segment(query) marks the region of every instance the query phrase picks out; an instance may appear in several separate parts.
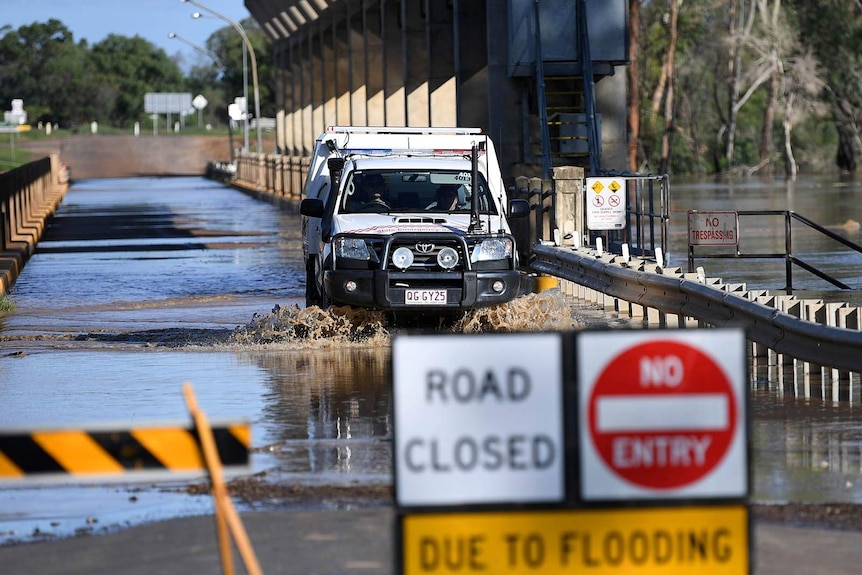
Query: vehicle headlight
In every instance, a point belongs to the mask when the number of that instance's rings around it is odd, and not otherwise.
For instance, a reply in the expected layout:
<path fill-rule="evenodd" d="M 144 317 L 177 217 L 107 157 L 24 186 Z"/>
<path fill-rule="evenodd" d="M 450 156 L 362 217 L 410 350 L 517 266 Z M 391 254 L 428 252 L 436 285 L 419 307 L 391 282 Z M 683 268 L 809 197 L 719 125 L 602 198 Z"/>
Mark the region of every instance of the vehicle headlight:
<path fill-rule="evenodd" d="M 513 243 L 511 239 L 507 238 L 493 238 L 484 240 L 474 248 L 471 257 L 472 262 L 476 262 L 505 259 L 512 257 L 513 249 Z"/>
<path fill-rule="evenodd" d="M 414 260 L 414 255 L 409 248 L 403 246 L 398 248 L 393 252 L 392 259 L 394 265 L 398 268 L 403 270 L 409 268 L 412 264 Z"/>
<path fill-rule="evenodd" d="M 343 237 L 335 238 L 334 245 L 334 252 L 337 258 L 343 258 L 361 260 L 370 260 L 371 256 L 366 243 L 364 239 L 360 238 Z"/>
<path fill-rule="evenodd" d="M 444 269 L 452 269 L 458 264 L 459 258 L 457 251 L 450 247 L 443 247 L 437 255 L 437 262 L 440 267 Z"/>

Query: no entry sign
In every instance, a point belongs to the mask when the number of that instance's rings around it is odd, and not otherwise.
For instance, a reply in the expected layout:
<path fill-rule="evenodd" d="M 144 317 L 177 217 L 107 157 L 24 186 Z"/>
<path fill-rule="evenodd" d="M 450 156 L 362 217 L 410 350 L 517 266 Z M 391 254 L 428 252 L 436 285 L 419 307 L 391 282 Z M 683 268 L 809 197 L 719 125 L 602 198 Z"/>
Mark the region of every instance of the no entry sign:
<path fill-rule="evenodd" d="M 655 332 L 584 333 L 578 341 L 582 497 L 587 500 L 643 498 L 744 497 L 748 489 L 745 387 L 745 340 L 742 330 L 666 330 L 658 337 Z"/>

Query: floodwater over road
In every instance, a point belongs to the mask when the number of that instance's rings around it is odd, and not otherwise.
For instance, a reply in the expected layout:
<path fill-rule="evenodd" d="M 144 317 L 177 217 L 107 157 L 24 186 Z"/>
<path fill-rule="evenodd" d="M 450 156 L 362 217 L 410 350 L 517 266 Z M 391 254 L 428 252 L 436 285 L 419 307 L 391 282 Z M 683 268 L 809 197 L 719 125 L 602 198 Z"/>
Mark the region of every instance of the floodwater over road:
<path fill-rule="evenodd" d="M 181 385 L 191 381 L 199 404 L 211 421 L 243 419 L 252 424 L 252 472 L 270 484 L 342 485 L 391 485 L 391 410 L 389 340 L 392 330 L 378 314 L 339 315 L 302 307 L 304 290 L 299 217 L 207 180 L 192 178 L 79 181 L 69 191 L 50 229 L 10 293 L 16 309 L 0 316 L 0 427 L 18 429 L 118 424 L 127 427 L 188 420 Z M 858 391 L 840 401 L 800 398 L 766 378 L 753 380 L 752 421 L 754 496 L 756 501 L 862 502 L 862 418 Z M 181 480 L 153 482 L 150 478 L 132 483 L 15 485 L 0 490 L 0 543 L 104 530 L 186 514 L 211 512 L 209 498 L 183 494 Z M 602 312 L 570 306 L 553 293 L 521 298 L 509 308 L 470 316 L 459 329 L 564 329 L 576 326 L 622 328 L 627 321 Z"/>

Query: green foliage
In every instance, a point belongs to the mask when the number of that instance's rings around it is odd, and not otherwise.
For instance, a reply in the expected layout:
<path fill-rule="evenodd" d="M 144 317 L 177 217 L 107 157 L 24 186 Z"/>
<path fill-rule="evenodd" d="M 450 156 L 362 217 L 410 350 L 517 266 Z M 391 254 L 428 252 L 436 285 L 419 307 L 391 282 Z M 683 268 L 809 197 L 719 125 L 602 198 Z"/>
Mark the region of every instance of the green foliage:
<path fill-rule="evenodd" d="M 638 56 L 641 104 L 640 119 L 639 164 L 650 170 L 659 169 L 662 141 L 667 120 L 663 93 L 654 107 L 653 98 L 662 75 L 670 38 L 669 19 L 671 2 L 677 2 L 679 12 L 673 81 L 674 95 L 671 125 L 670 172 L 676 174 L 753 173 L 769 164 L 778 175 L 786 169 L 784 133 L 785 113 L 790 125 L 792 154 L 801 171 L 809 173 L 836 170 L 836 157 L 843 170 L 854 170 L 857 156 L 862 156 L 862 135 L 856 121 L 862 111 L 862 6 L 853 0 L 733 2 L 683 2 L 679 0 L 641 1 L 639 45 L 633 47 Z M 780 70 L 779 92 L 774 102 L 769 98 L 770 70 L 776 67 Z M 761 142 L 764 131 L 772 133 L 772 148 L 761 157 Z M 737 66 L 736 93 L 731 89 L 731 62 Z M 738 104 L 735 123 L 731 123 L 731 102 Z M 732 132 L 734 146 L 728 163 L 729 136 Z M 735 4 L 736 16 L 731 27 L 731 9 Z M 772 107 L 772 120 L 766 112 Z M 764 130 L 764 121 L 772 123 Z M 738 61 L 733 57 L 738 47 Z"/>
<path fill-rule="evenodd" d="M 128 37 L 113 34 L 90 47 L 85 41 L 75 43 L 72 32 L 59 21 L 52 19 L 45 23 L 36 23 L 13 30 L 9 27 L 0 27 L 0 104 L 8 110 L 14 97 L 24 100 L 30 123 L 50 122 L 68 129 L 89 125 L 93 121 L 100 123 L 100 133 L 112 127 L 129 130 L 136 121 L 147 127 L 152 122 L 144 111 L 144 95 L 148 92 L 190 92 L 204 95 L 209 103 L 201 123 L 220 125 L 226 124 L 226 104 L 242 94 L 242 39 L 230 25 L 219 30 L 206 42 L 223 50 L 219 54 L 226 66 L 223 71 L 212 61 L 192 68 L 185 76 L 176 59 L 140 36 Z M 274 76 L 268 38 L 251 18 L 241 22 L 256 52 L 260 79 L 261 110 L 264 116 L 274 115 L 271 80 Z M 197 126 L 197 115 L 186 121 Z M 249 88 L 250 107 L 253 103 L 251 87 Z"/>
<path fill-rule="evenodd" d="M 15 305 L 11 298 L 6 294 L 0 294 L 0 312 L 12 311 L 15 307 Z"/>

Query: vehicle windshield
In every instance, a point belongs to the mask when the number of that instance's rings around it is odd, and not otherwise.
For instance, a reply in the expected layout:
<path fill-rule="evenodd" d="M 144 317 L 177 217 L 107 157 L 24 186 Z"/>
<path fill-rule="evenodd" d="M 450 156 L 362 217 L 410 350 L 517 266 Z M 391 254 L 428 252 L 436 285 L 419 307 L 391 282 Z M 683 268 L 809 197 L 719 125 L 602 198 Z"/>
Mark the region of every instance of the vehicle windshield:
<path fill-rule="evenodd" d="M 422 212 L 469 213 L 471 209 L 472 186 L 470 172 L 455 171 L 373 170 L 357 171 L 350 172 L 339 202 L 339 213 L 376 213 Z M 491 197 L 485 178 L 480 172 L 478 176 L 479 198 L 479 210 L 481 214 L 498 214 Z"/>

